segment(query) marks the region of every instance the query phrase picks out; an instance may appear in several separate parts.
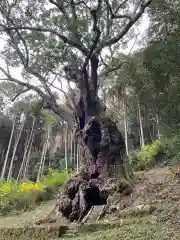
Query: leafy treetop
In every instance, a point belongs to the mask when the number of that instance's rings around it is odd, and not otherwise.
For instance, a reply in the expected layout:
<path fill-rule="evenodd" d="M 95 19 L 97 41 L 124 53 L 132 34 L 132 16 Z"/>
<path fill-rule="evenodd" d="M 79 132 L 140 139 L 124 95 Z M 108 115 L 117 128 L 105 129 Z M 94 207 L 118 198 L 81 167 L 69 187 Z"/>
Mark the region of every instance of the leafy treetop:
<path fill-rule="evenodd" d="M 23 0 L 2 0 L 0 4 L 0 30 L 7 43 L 5 47 L 1 53 L 6 63 L 7 68 L 0 66 L 0 69 L 3 74 L 2 81 L 10 81 L 19 85 L 23 88 L 21 92 L 32 90 L 38 93 L 45 101 L 49 102 L 53 111 L 59 115 L 63 116 L 67 115 L 64 109 L 59 106 L 56 100 L 54 92 L 59 91 L 64 93 L 62 79 L 67 79 L 68 68 L 73 69 L 76 73 L 86 69 L 92 76 L 94 71 L 97 71 L 99 64 L 93 69 L 91 60 L 93 56 L 97 57 L 101 54 L 102 50 L 112 46 L 116 47 L 123 38 L 132 35 L 132 27 L 140 18 L 147 7 L 151 4 L 152 0 L 140 0 L 136 1 L 132 0 L 86 0 L 82 1 L 76 0 L 35 0 L 31 1 Z M 12 76 L 10 67 L 21 66 L 23 79 L 22 81 Z M 70 80 L 75 82 L 80 89 L 79 78 L 73 76 L 71 70 Z M 94 83 L 97 93 L 98 82 Z M 32 83 L 32 75 L 36 81 Z M 106 73 L 113 70 L 111 67 Z M 91 62 L 90 71 L 89 70 L 89 62 Z M 94 78 L 90 78 L 91 84 Z M 86 85 L 88 87 L 89 81 Z"/>

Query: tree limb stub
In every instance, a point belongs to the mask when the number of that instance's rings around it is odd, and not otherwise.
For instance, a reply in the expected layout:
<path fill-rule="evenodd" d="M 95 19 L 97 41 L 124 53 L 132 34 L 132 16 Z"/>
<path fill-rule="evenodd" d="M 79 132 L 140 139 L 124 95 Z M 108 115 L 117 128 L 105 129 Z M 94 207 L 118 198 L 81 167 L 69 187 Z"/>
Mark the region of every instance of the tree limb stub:
<path fill-rule="evenodd" d="M 134 17 L 129 20 L 129 21 L 118 35 L 106 41 L 105 41 L 97 47 L 97 49 L 95 50 L 97 54 L 99 54 L 103 48 L 107 47 L 116 43 L 124 37 L 125 35 L 130 29 L 137 21 L 142 15 L 147 7 L 152 3 L 152 0 L 148 0 L 146 3 L 142 4 L 141 5 L 140 9 L 139 10 Z"/>

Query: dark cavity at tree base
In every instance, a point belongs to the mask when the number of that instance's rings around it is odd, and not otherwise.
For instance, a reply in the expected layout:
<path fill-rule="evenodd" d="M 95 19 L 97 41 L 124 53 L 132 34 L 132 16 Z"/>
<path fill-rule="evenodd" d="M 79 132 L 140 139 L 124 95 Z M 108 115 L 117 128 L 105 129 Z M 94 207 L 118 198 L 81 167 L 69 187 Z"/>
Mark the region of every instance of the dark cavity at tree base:
<path fill-rule="evenodd" d="M 107 200 L 107 195 L 106 191 L 102 190 L 103 189 L 104 181 L 103 179 L 92 179 L 87 175 L 90 175 L 86 172 L 84 172 L 83 171 L 78 174 L 72 178 L 68 180 L 64 188 L 64 192 L 59 192 L 58 197 L 58 208 L 59 212 L 61 212 L 63 216 L 67 218 L 71 221 L 80 221 L 84 215 L 88 212 L 93 205 L 99 205 L 106 204 Z"/>

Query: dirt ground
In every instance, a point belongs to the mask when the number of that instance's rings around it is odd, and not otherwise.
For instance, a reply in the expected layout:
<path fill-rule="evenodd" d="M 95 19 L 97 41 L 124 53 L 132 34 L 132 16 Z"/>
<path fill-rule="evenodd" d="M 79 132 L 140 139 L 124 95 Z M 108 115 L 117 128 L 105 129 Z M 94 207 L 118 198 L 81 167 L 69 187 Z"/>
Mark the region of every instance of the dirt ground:
<path fill-rule="evenodd" d="M 129 196 L 122 196 L 122 194 L 114 193 L 110 198 L 110 203 L 112 211 L 110 211 L 109 217 L 119 217 L 124 214 L 121 212 L 127 212 L 131 210 L 139 209 L 139 211 L 137 210 L 137 215 L 140 211 L 144 206 L 147 210 L 151 207 L 153 213 L 159 217 L 161 216 L 164 220 L 163 212 L 166 216 L 165 212 L 168 206 L 168 220 L 175 221 L 175 218 L 178 222 L 179 216 L 178 212 L 180 201 L 180 184 L 177 183 L 177 179 L 175 178 L 174 169 L 169 168 L 154 169 L 153 170 L 140 172 L 135 173 L 134 182 L 135 183 L 133 193 Z M 170 217 L 171 214 L 173 214 L 172 219 Z"/>

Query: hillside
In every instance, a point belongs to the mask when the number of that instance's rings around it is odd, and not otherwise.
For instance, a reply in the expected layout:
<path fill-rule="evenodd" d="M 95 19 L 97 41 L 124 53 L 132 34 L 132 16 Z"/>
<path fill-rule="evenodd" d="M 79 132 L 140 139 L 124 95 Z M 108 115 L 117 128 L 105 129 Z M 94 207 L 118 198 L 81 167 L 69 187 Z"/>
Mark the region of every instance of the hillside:
<path fill-rule="evenodd" d="M 34 211 L 24 213 L 18 216 L 9 216 L 0 219 L 1 234 L 1 239 L 34 239 L 58 239 L 58 238 L 53 237 L 59 235 L 60 225 L 65 234 L 60 237 L 59 239 L 70 239 L 82 240 L 86 239 L 107 240 L 111 239 L 116 240 L 123 239 L 127 240 L 134 239 L 142 240 L 157 239 L 179 239 L 180 230 L 178 227 L 180 219 L 180 186 L 174 176 L 174 171 L 169 168 L 162 168 L 160 169 L 153 169 L 153 170 L 135 173 L 135 184 L 133 193 L 129 196 L 123 196 L 118 193 L 112 194 L 109 199 L 110 206 L 108 214 L 98 223 L 88 223 L 77 229 L 76 225 L 72 224 L 68 226 L 70 230 L 65 231 L 67 223 L 59 223 L 54 226 L 49 225 L 36 227 L 36 229 L 29 231 L 27 225 L 27 223 L 33 220 L 38 219 L 48 214 L 53 207 L 54 201 L 50 201 L 38 207 Z"/>

